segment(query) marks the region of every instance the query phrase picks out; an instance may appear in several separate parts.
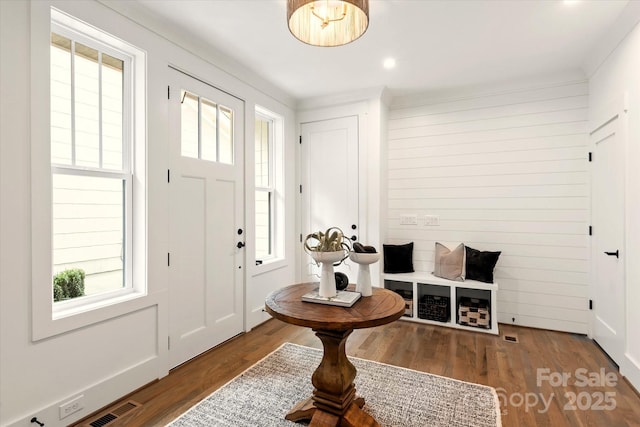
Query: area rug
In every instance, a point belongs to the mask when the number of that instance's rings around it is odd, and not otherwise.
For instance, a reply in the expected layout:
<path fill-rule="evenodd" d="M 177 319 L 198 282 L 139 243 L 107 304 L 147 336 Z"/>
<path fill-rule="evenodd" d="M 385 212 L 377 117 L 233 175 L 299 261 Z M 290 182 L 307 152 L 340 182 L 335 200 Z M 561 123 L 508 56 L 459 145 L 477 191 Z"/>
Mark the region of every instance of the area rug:
<path fill-rule="evenodd" d="M 358 395 L 366 398 L 364 410 L 374 417 L 383 427 L 420 427 L 424 426 L 471 427 L 501 427 L 501 422 L 498 397 L 493 388 L 357 358 L 348 357 L 357 369 L 355 384 Z M 174 427 L 232 426 L 237 427 L 292 427 L 300 424 L 288 421 L 283 418 L 294 405 L 312 394 L 311 375 L 320 362 L 322 354 L 320 350 L 286 343 L 200 402 L 168 425 Z"/>

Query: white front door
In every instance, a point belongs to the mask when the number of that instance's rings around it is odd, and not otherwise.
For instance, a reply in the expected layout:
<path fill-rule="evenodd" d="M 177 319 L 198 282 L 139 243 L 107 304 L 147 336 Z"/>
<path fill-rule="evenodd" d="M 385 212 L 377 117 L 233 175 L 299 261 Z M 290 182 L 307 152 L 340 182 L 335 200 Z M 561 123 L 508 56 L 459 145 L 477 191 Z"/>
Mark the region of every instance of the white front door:
<path fill-rule="evenodd" d="M 302 238 L 311 232 L 324 231 L 330 227 L 338 227 L 343 230 L 345 237 L 357 239 L 359 234 L 359 210 L 358 129 L 358 116 L 351 116 L 342 118 L 306 123 L 301 124 L 302 144 L 301 148 L 302 194 Z M 303 253 L 302 258 L 302 281 L 319 281 L 319 270 L 308 255 Z M 349 269 L 343 265 L 335 270 L 342 271 L 348 275 L 351 283 L 356 283 L 357 268 Z"/>
<path fill-rule="evenodd" d="M 613 113 L 596 124 L 591 134 L 593 153 L 592 208 L 593 232 L 592 258 L 593 262 L 593 338 L 618 364 L 623 360 L 625 336 L 625 284 L 624 263 L 625 259 L 624 246 L 624 194 L 625 188 L 624 139 L 621 133 L 621 119 L 617 113 Z"/>
<path fill-rule="evenodd" d="M 172 81 L 170 87 L 170 172 L 169 176 L 170 196 L 170 259 L 169 302 L 170 364 L 174 367 L 244 331 L 244 248 L 243 188 L 244 102 L 175 70 L 171 70 Z"/>

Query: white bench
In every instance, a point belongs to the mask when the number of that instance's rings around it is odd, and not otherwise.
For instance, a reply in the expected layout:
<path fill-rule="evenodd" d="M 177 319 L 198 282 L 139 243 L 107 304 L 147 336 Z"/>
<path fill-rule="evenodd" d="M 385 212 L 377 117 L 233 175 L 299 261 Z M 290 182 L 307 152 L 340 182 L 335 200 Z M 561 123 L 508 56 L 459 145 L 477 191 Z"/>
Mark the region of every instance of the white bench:
<path fill-rule="evenodd" d="M 488 283 L 472 280 L 466 280 L 462 282 L 454 281 L 437 277 L 428 272 L 415 272 L 413 273 L 383 274 L 385 288 L 393 290 L 400 290 L 411 291 L 411 297 L 407 304 L 408 312 L 403 319 L 420 323 L 443 326 L 485 333 L 499 334 L 497 318 L 497 299 L 498 283 Z M 490 328 L 485 328 L 463 325 L 457 322 L 458 301 L 463 297 L 484 299 L 489 301 L 490 309 Z M 450 315 L 448 321 L 444 322 L 419 318 L 418 313 L 418 304 L 422 295 L 448 296 L 449 300 Z"/>

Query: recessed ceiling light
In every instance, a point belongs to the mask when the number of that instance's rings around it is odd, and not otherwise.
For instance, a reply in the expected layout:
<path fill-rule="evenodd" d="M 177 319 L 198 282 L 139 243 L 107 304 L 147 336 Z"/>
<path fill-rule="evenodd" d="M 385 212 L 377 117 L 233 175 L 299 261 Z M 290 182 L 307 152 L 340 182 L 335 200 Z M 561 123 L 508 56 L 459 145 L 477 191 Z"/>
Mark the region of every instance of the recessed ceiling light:
<path fill-rule="evenodd" d="M 384 68 L 387 69 L 391 69 L 395 68 L 396 64 L 396 60 L 393 58 L 386 58 L 383 63 Z"/>

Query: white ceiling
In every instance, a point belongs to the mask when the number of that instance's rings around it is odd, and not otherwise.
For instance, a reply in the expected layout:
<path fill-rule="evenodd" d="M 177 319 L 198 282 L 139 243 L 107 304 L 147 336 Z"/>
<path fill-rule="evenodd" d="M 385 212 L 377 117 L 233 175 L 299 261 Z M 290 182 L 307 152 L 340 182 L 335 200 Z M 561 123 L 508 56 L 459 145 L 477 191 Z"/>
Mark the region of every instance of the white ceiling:
<path fill-rule="evenodd" d="M 586 0 L 567 3 L 561 0 L 370 0 L 370 25 L 368 31 L 358 40 L 342 47 L 322 48 L 305 45 L 294 38 L 286 27 L 286 0 L 137 0 L 139 6 L 150 15 L 175 25 L 180 32 L 210 45 L 298 99 L 364 89 L 386 87 L 396 95 L 494 83 L 581 69 L 595 45 L 608 31 L 629 0 Z M 397 68 L 386 71 L 381 64 L 387 56 L 397 59 Z"/>

